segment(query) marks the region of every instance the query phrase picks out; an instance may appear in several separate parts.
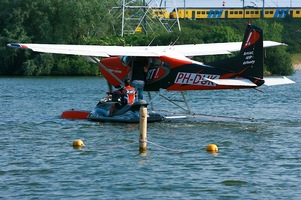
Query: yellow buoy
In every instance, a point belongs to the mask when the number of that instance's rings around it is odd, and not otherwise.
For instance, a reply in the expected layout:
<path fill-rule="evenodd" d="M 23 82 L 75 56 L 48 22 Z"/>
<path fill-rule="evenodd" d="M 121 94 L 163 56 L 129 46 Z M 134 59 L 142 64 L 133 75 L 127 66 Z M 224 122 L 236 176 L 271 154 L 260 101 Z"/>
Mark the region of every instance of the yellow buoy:
<path fill-rule="evenodd" d="M 72 146 L 73 144 L 73 147 L 79 148 L 80 147 L 84 147 L 85 146 L 82 140 L 74 140 Z"/>
<path fill-rule="evenodd" d="M 213 144 L 209 144 L 206 148 L 206 151 L 214 152 L 218 152 L 218 148 L 217 145 Z"/>

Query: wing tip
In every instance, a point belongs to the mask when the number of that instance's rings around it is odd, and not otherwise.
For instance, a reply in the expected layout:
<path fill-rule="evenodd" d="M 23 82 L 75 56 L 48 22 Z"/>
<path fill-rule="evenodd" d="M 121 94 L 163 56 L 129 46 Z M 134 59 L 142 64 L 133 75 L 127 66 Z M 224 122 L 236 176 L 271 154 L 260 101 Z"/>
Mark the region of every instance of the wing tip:
<path fill-rule="evenodd" d="M 19 48 L 26 49 L 29 48 L 25 45 L 24 45 L 17 43 L 11 43 L 7 44 L 8 47 Z"/>

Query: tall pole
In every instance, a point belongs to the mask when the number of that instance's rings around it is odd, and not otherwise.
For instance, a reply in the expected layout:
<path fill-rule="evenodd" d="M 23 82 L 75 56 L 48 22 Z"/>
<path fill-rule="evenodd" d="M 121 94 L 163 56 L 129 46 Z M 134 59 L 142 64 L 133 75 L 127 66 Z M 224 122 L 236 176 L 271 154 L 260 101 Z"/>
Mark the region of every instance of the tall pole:
<path fill-rule="evenodd" d="M 186 19 L 186 0 L 184 0 L 184 19 Z"/>
<path fill-rule="evenodd" d="M 143 0 L 143 14 L 144 12 L 143 19 L 143 28 L 145 35 L 146 33 L 146 5 L 145 0 Z"/>
<path fill-rule="evenodd" d="M 265 0 L 263 0 L 263 4 L 261 18 L 263 19 L 264 18 L 265 6 Z"/>
<path fill-rule="evenodd" d="M 146 153 L 147 147 L 147 108 L 142 106 L 141 108 L 140 106 L 140 115 L 139 132 L 140 130 L 139 139 L 139 150 L 140 154 Z"/>
<path fill-rule="evenodd" d="M 121 37 L 125 36 L 124 35 L 124 24 L 125 10 L 125 0 L 123 0 L 122 7 L 122 30 Z"/>
<path fill-rule="evenodd" d="M 243 4 L 243 18 L 245 18 L 245 0 L 242 0 Z"/>

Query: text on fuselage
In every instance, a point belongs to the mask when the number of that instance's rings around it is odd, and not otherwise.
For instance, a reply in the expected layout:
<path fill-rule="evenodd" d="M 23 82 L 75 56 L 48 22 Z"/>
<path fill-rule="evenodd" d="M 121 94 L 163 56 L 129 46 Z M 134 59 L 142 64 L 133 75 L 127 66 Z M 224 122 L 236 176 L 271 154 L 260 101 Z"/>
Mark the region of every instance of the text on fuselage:
<path fill-rule="evenodd" d="M 219 75 L 209 74 L 204 74 L 192 73 L 178 72 L 176 79 L 175 78 L 175 83 L 180 84 L 198 85 L 207 86 L 216 86 L 216 84 L 212 82 L 205 80 L 208 79 L 219 79 L 220 76 Z"/>

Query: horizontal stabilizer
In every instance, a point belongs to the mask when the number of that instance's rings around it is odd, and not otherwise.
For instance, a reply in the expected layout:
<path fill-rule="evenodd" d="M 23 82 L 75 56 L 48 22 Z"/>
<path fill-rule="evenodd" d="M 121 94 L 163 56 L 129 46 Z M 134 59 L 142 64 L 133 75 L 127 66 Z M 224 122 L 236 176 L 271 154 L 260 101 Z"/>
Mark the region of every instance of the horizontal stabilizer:
<path fill-rule="evenodd" d="M 268 86 L 278 85 L 289 84 L 295 83 L 295 82 L 291 80 L 284 76 L 282 77 L 272 77 L 264 78 L 265 83 L 264 84 Z"/>
<path fill-rule="evenodd" d="M 205 78 L 205 80 L 209 81 L 218 85 L 233 86 L 241 86 L 254 87 L 254 86 L 256 87 L 257 85 L 249 80 L 250 79 L 211 79 Z"/>

